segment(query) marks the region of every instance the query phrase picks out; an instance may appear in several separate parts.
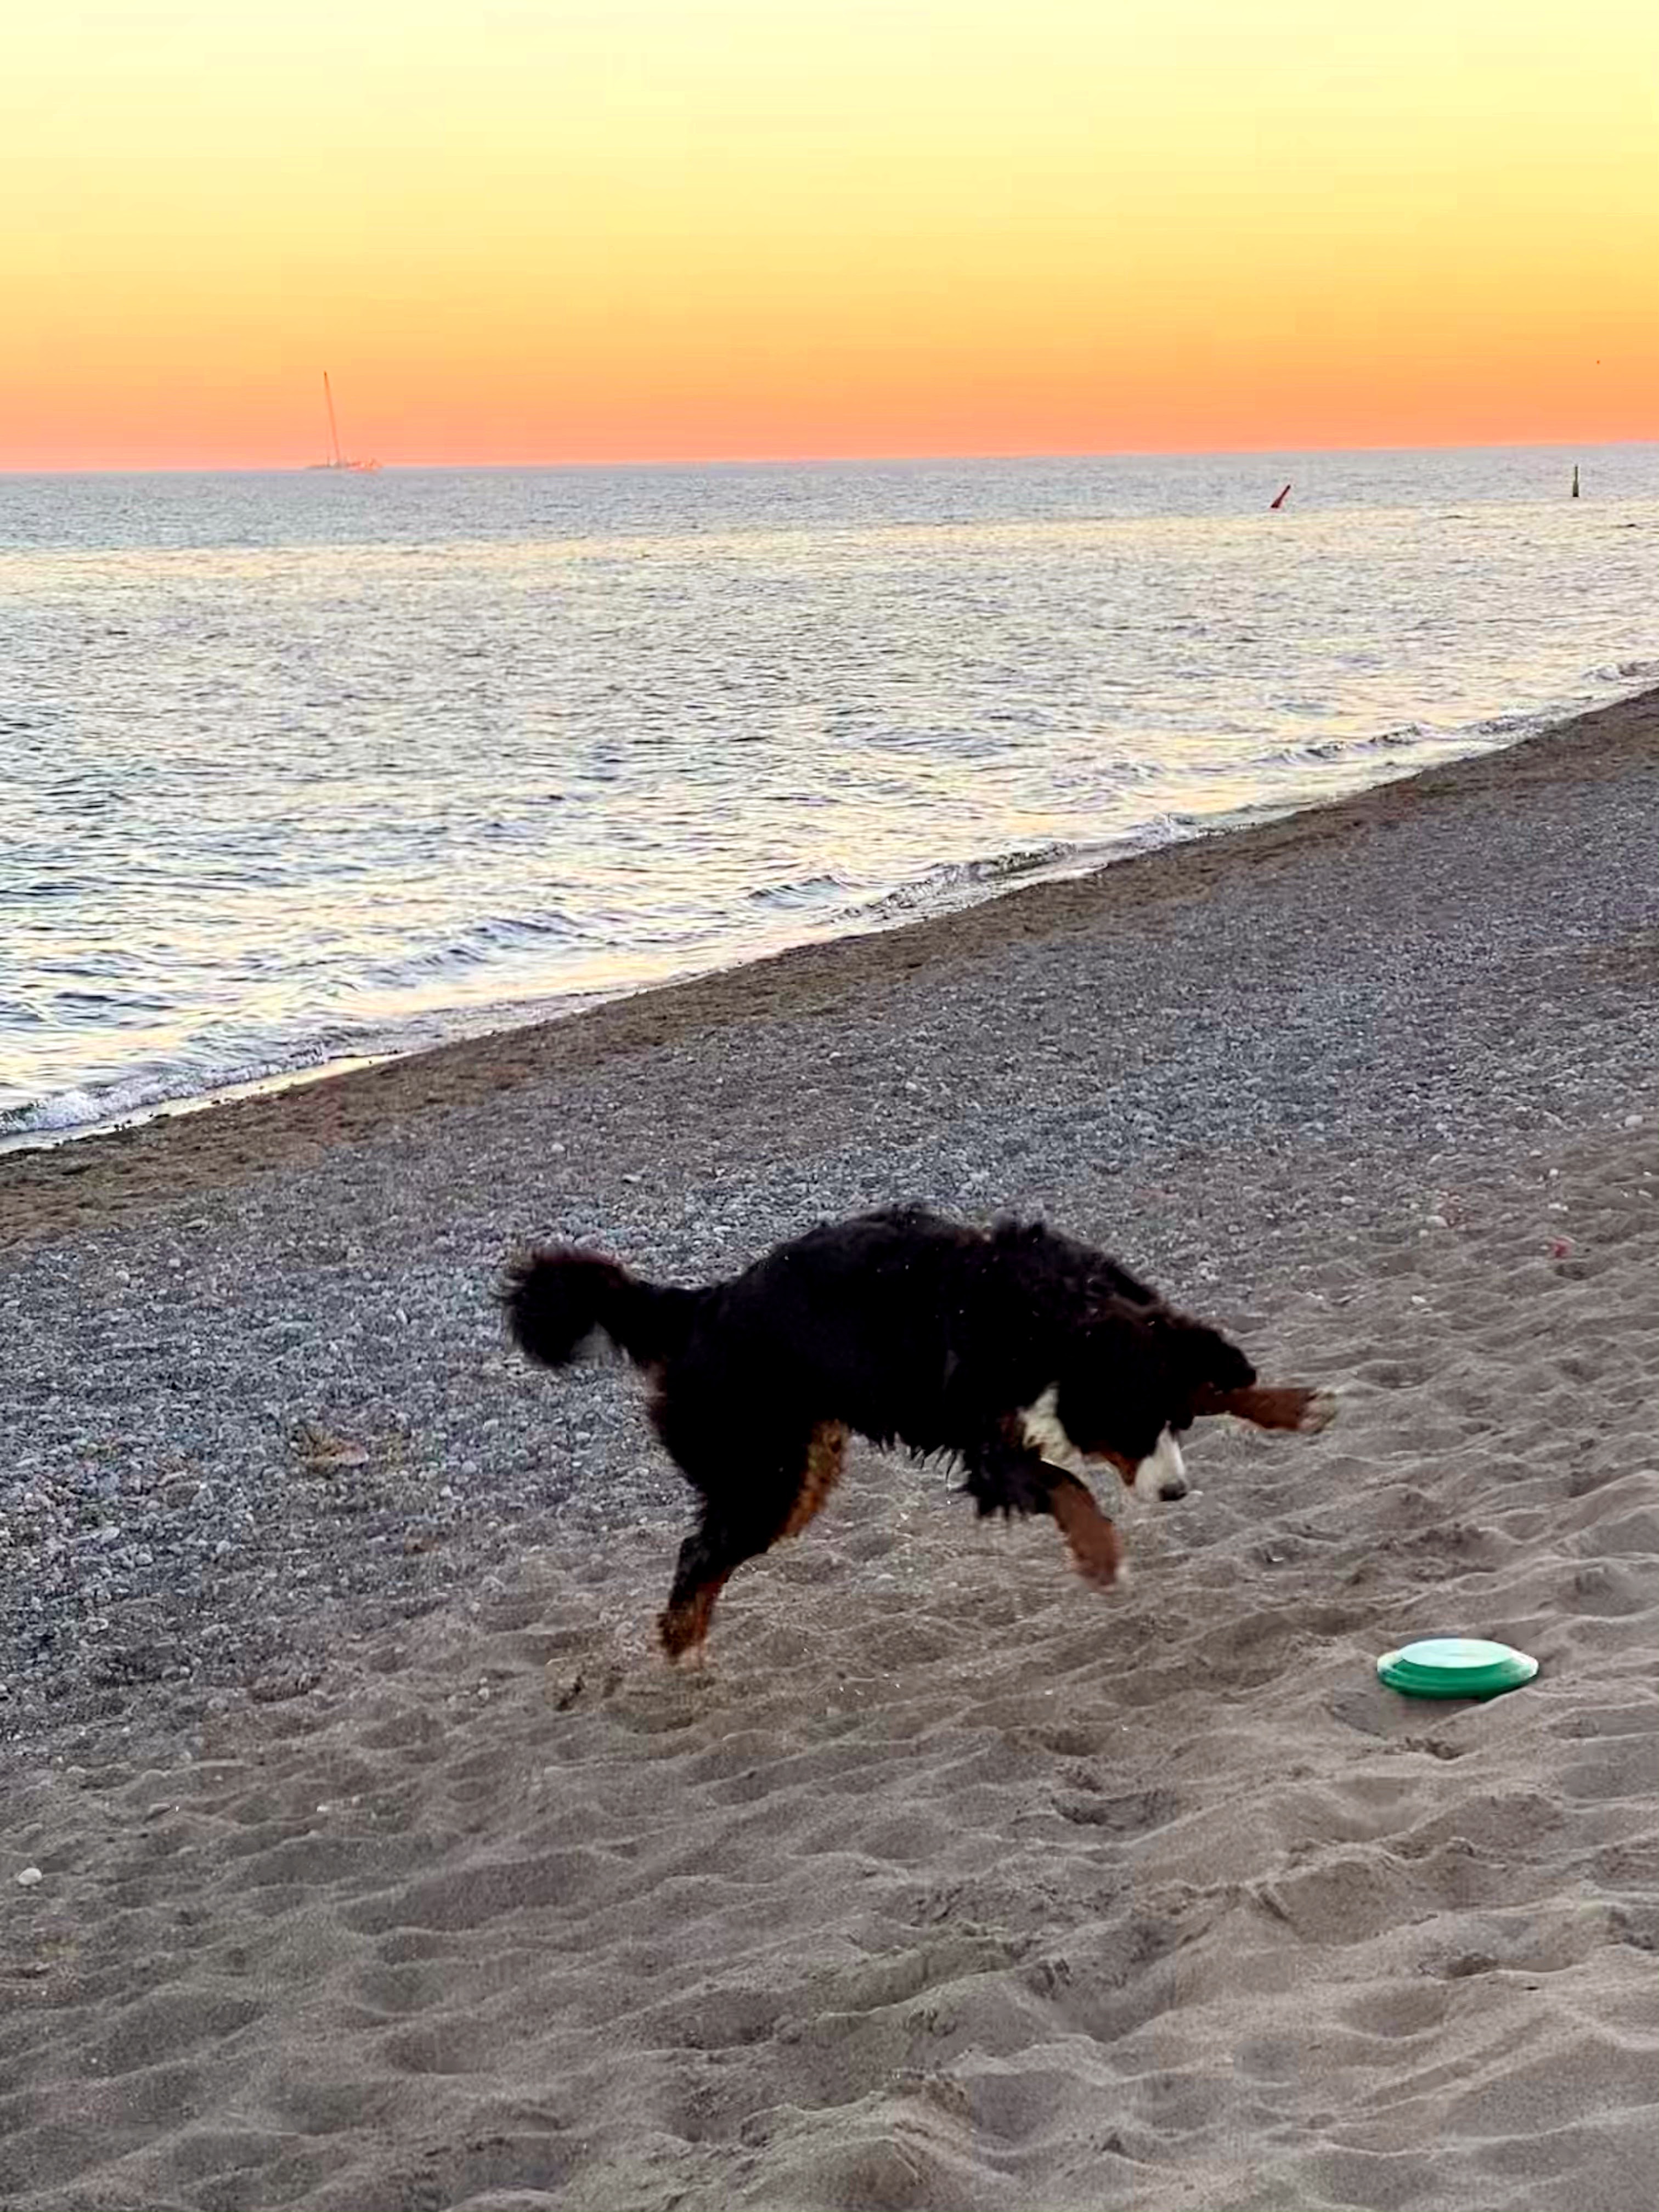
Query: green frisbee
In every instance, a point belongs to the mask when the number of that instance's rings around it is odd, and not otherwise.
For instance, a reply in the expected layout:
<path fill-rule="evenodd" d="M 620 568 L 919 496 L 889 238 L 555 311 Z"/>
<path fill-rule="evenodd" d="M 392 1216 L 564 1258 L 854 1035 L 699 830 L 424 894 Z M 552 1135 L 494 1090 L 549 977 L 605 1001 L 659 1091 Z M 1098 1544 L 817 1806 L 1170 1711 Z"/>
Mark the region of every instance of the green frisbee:
<path fill-rule="evenodd" d="M 1538 1660 L 1506 1645 L 1480 1639 L 1453 1637 L 1427 1639 L 1385 1653 L 1376 1664 L 1382 1682 L 1405 1693 L 1421 1697 L 1484 1698 L 1521 1686 L 1537 1675 Z"/>

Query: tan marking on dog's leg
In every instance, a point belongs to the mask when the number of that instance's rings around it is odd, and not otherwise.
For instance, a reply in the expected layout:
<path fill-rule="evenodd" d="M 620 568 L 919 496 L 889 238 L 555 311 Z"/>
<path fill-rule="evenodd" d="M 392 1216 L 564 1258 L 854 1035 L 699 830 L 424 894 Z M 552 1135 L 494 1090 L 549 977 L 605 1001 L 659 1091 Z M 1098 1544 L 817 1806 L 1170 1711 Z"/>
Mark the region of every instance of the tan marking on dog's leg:
<path fill-rule="evenodd" d="M 1230 1414 L 1265 1430 L 1316 1433 L 1329 1425 L 1337 1413 L 1337 1401 L 1331 1394 L 1300 1386 L 1268 1387 L 1251 1386 L 1225 1393 L 1202 1394 L 1195 1409 L 1204 1414 Z"/>
<path fill-rule="evenodd" d="M 843 1455 L 848 1431 L 839 1423 L 823 1423 L 813 1432 L 799 1492 L 793 1507 L 780 1534 L 789 1538 L 801 1532 L 822 1509 L 842 1476 Z"/>
<path fill-rule="evenodd" d="M 725 1574 L 697 1586 L 688 1599 L 667 1607 L 659 1617 L 659 1630 L 664 1649 L 672 1662 L 691 1654 L 695 1662 L 708 1634 L 715 1603 L 727 1577 Z"/>
<path fill-rule="evenodd" d="M 1087 1580 L 1102 1589 L 1112 1588 L 1119 1578 L 1121 1547 L 1114 1523 L 1102 1513 L 1089 1489 L 1072 1478 L 1056 1483 L 1050 1496 L 1053 1513 L 1060 1528 L 1078 1571 Z"/>

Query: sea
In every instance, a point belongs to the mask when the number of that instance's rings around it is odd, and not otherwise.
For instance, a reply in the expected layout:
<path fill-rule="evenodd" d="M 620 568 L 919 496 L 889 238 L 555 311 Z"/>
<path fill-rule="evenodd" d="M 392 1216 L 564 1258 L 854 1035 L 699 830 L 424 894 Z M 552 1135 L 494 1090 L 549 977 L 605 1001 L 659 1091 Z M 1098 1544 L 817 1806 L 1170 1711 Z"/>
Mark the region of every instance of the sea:
<path fill-rule="evenodd" d="M 814 940 L 878 929 L 1508 744 L 1558 717 L 1659 683 L 1659 445 L 1609 447 L 683 466 L 0 477 L 0 1145 L 34 1144 L 535 1018 Z"/>

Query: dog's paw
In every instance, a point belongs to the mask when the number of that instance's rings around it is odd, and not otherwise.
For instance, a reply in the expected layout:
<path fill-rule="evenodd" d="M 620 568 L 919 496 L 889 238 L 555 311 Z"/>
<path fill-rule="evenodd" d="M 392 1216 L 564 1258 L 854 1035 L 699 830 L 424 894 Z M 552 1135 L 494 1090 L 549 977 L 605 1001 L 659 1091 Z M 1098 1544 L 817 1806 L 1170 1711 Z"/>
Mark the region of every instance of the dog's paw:
<path fill-rule="evenodd" d="M 1060 1528 L 1076 1571 L 1096 1589 L 1110 1589 L 1121 1580 L 1122 1547 L 1113 1522 L 1103 1515 L 1091 1493 L 1080 1484 L 1066 1478 L 1057 1485 L 1052 1495 L 1051 1510 Z"/>
<path fill-rule="evenodd" d="M 1296 1424 L 1298 1433 L 1316 1434 L 1329 1427 L 1340 1412 L 1340 1400 L 1334 1392 L 1316 1390 L 1307 1393 L 1307 1401 Z"/>
<path fill-rule="evenodd" d="M 1312 1434 L 1324 1429 L 1336 1415 L 1337 1400 L 1333 1394 L 1306 1386 L 1253 1386 L 1231 1394 L 1224 1409 L 1265 1430 Z"/>
<path fill-rule="evenodd" d="M 1128 1560 L 1121 1553 L 1115 1565 L 1109 1575 L 1092 1575 L 1085 1571 L 1085 1577 L 1091 1588 L 1102 1595 L 1116 1597 L 1126 1596 L 1134 1578 Z"/>
<path fill-rule="evenodd" d="M 707 1622 L 699 1619 L 695 1607 L 683 1605 L 668 1608 L 659 1617 L 658 1625 L 659 1642 L 671 1664 L 678 1665 L 690 1654 L 701 1648 Z"/>
<path fill-rule="evenodd" d="M 1112 1564 L 1086 1559 L 1073 1553 L 1072 1563 L 1074 1571 L 1090 1588 L 1102 1593 L 1116 1593 L 1124 1589 L 1129 1580 L 1128 1567 L 1121 1559 Z"/>

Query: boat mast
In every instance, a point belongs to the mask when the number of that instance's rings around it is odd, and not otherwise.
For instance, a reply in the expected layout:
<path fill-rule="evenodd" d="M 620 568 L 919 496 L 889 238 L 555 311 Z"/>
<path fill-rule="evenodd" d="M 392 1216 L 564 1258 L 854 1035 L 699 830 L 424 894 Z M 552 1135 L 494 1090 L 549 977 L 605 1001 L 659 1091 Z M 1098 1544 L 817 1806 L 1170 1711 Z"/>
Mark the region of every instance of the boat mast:
<path fill-rule="evenodd" d="M 340 445 L 328 373 L 325 371 L 323 375 L 325 399 L 330 426 L 331 451 L 331 465 L 337 468 L 343 466 Z"/>

